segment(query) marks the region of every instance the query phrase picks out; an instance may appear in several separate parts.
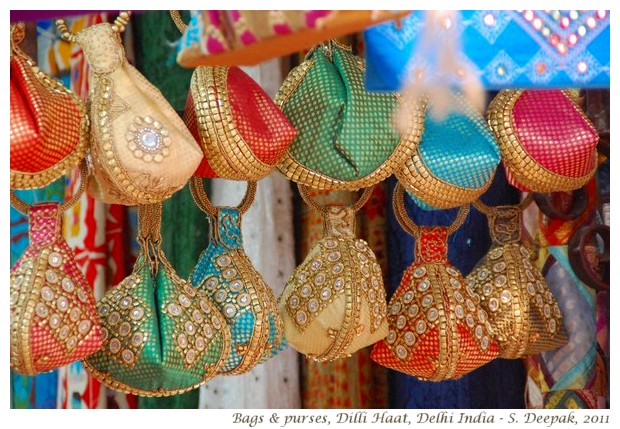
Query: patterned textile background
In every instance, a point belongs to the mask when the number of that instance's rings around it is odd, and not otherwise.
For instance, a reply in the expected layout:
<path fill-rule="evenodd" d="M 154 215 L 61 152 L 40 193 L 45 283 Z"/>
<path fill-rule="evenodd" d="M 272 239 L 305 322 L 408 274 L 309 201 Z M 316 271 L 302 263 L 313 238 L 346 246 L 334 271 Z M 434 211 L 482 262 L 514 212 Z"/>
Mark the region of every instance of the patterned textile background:
<path fill-rule="evenodd" d="M 460 18 L 453 23 L 462 43 L 462 60 L 471 66 L 487 89 L 521 88 L 610 87 L 610 12 L 605 10 L 593 11 L 560 10 L 534 11 L 460 10 Z M 367 86 L 376 90 L 399 90 L 409 77 L 405 70 L 409 59 L 413 58 L 416 64 L 427 61 L 427 58 L 415 58 L 419 44 L 424 38 L 424 11 L 413 11 L 411 15 L 402 21 L 403 27 L 399 30 L 391 23 L 377 25 L 366 36 L 370 43 L 367 56 L 370 72 L 366 77 Z M 391 64 L 389 75 L 381 69 L 380 59 Z"/>

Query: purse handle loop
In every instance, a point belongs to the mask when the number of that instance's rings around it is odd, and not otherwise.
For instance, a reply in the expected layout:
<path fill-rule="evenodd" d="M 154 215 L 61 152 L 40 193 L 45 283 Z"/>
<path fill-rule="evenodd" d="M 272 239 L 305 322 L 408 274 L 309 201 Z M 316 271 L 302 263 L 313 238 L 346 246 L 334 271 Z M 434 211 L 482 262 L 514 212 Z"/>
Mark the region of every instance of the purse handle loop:
<path fill-rule="evenodd" d="M 508 207 L 515 208 L 522 211 L 533 201 L 533 193 L 529 193 L 523 201 L 516 205 L 502 206 L 493 206 L 495 207 L 488 206 L 478 199 L 473 202 L 474 207 L 479 211 L 487 216 L 496 216 L 500 211 L 501 207 Z"/>
<path fill-rule="evenodd" d="M 393 210 L 397 220 L 403 229 L 412 236 L 419 238 L 422 231 L 422 227 L 418 226 L 409 216 L 406 211 L 404 198 L 405 190 L 402 184 L 398 182 L 394 189 L 392 204 L 393 202 Z M 460 206 L 457 216 L 451 225 L 446 227 L 448 235 L 454 234 L 463 223 L 469 213 L 469 205 Z"/>
<path fill-rule="evenodd" d="M 194 176 L 190 179 L 190 191 L 195 202 L 200 209 L 211 217 L 217 217 L 217 212 L 218 208 L 212 204 L 205 191 L 202 179 L 198 177 Z M 245 196 L 236 208 L 240 214 L 244 214 L 250 207 L 254 201 L 257 187 L 257 183 L 254 181 L 248 181 Z"/>
<path fill-rule="evenodd" d="M 79 187 L 69 200 L 64 202 L 59 205 L 59 211 L 65 211 L 76 203 L 81 197 L 87 186 L 89 178 L 89 170 L 86 159 L 83 159 L 79 165 L 79 169 L 81 177 L 81 181 Z M 30 209 L 33 205 L 22 201 L 11 189 L 10 194 L 10 204 L 21 213 L 27 216 Z"/>
<path fill-rule="evenodd" d="M 175 24 L 180 32 L 183 34 L 187 28 L 187 24 L 184 23 L 180 15 L 180 14 L 179 10 L 170 10 L 169 12 L 172 19 Z"/>
<path fill-rule="evenodd" d="M 310 193 L 310 188 L 302 184 L 298 184 L 298 186 L 302 199 L 312 208 L 322 214 L 327 214 L 329 210 L 330 205 L 324 205 L 320 204 L 311 198 Z M 362 194 L 356 202 L 349 207 L 355 212 L 359 211 L 366 203 L 369 199 L 375 186 L 370 186 L 372 187 L 365 188 Z"/>
<path fill-rule="evenodd" d="M 112 25 L 112 30 L 115 32 L 122 33 L 129 21 L 131 16 L 131 11 L 121 11 L 114 21 Z M 76 34 L 71 31 L 67 25 L 65 19 L 57 19 L 55 22 L 56 26 L 60 32 L 63 39 L 69 42 L 76 42 Z"/>

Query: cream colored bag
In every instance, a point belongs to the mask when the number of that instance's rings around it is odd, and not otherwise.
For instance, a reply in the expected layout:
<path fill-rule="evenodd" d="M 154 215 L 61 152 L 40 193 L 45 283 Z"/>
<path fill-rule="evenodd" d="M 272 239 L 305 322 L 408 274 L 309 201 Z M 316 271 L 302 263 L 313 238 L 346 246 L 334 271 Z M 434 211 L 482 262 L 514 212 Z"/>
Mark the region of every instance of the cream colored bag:
<path fill-rule="evenodd" d="M 355 238 L 355 212 L 361 208 L 371 195 L 372 188 L 367 188 L 358 202 L 352 206 L 320 206 L 310 199 L 304 186 L 300 185 L 301 195 L 308 204 L 324 216 L 324 236 L 311 250 L 301 265 L 296 268 L 279 299 L 279 309 L 284 322 L 285 336 L 289 344 L 300 352 L 317 361 L 329 361 L 347 357 L 358 350 L 380 340 L 388 334 L 386 297 L 381 269 L 372 250 L 364 240 Z"/>
<path fill-rule="evenodd" d="M 89 96 L 91 126 L 91 151 L 95 178 L 88 191 L 103 202 L 130 205 L 148 204 L 162 201 L 184 186 L 195 171 L 202 158 L 202 152 L 182 120 L 156 87 L 127 62 L 120 36 L 129 17 L 129 13 L 121 13 L 114 25 L 103 23 L 86 28 L 75 35 L 70 33 L 63 21 L 56 21 L 65 39 L 77 42 L 83 50 L 91 69 L 91 89 Z"/>

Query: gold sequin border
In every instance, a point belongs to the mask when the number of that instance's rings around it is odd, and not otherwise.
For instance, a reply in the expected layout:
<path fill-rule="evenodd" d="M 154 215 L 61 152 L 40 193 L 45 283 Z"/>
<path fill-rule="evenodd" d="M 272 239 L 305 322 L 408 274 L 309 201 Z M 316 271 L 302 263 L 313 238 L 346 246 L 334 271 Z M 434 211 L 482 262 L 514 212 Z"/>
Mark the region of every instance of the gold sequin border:
<path fill-rule="evenodd" d="M 479 198 L 483 193 L 487 191 L 491 184 L 495 175 L 496 169 L 492 174 L 490 179 L 481 187 L 477 188 L 466 188 L 448 182 L 438 177 L 431 172 L 422 158 L 419 152 L 419 148 L 416 148 L 412 157 L 405 162 L 404 166 L 401 170 L 394 172 L 397 179 L 411 192 L 425 202 L 437 208 L 444 209 L 457 207 L 471 202 Z"/>
<path fill-rule="evenodd" d="M 407 159 L 411 158 L 414 150 L 419 144 L 424 130 L 425 100 L 420 100 L 414 105 L 404 104 L 400 95 L 395 94 L 400 108 L 406 108 L 410 110 L 409 120 L 406 131 L 391 155 L 371 173 L 361 178 L 350 181 L 345 181 L 331 177 L 323 173 L 309 169 L 295 159 L 289 148 L 283 158 L 277 165 L 278 170 L 290 180 L 317 189 L 352 190 L 369 187 L 384 180 L 396 171 L 400 170 Z M 275 97 L 275 102 L 282 110 L 290 97 L 294 94 L 314 63 L 311 59 L 305 61 L 290 72 Z"/>
<path fill-rule="evenodd" d="M 67 156 L 52 166 L 44 170 L 35 173 L 23 172 L 11 169 L 10 172 L 10 189 L 32 189 L 45 187 L 72 168 L 76 167 L 84 157 L 88 148 L 89 138 L 89 128 L 90 122 L 86 111 L 86 107 L 79 97 L 72 91 L 64 86 L 62 82 L 46 74 L 38 68 L 28 56 L 17 46 L 12 43 L 12 49 L 11 56 L 16 55 L 25 61 L 27 67 L 31 73 L 43 86 L 52 91 L 58 92 L 71 98 L 77 107 L 81 117 L 80 126 L 80 137 L 76 146 Z"/>
<path fill-rule="evenodd" d="M 514 123 L 513 111 L 515 104 L 525 90 L 503 90 L 492 100 L 487 110 L 487 120 L 497 139 L 505 165 L 514 175 L 520 184 L 533 191 L 542 193 L 578 189 L 587 183 L 595 173 L 596 167 L 587 175 L 579 177 L 572 177 L 555 173 L 547 169 L 536 161 L 526 150 L 518 140 Z M 565 90 L 561 92 L 572 102 L 574 108 L 585 121 L 593 127 L 590 121 L 581 110 L 574 103 L 574 98 Z"/>
<path fill-rule="evenodd" d="M 254 155 L 253 151 L 243 139 L 236 127 L 230 104 L 227 85 L 228 67 L 217 66 L 219 67 L 199 67 L 195 69 L 190 84 L 198 126 L 199 135 L 206 152 L 209 164 L 217 174 L 221 177 L 237 180 L 256 181 L 268 175 L 275 167 L 264 163 Z M 215 88 L 215 95 L 211 89 Z"/>

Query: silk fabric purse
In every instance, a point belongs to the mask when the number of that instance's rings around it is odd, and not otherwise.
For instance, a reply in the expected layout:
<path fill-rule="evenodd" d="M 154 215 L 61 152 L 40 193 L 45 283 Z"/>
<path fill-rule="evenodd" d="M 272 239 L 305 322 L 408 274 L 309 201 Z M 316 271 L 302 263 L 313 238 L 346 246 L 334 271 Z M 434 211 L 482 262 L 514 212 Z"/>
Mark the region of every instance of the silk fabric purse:
<path fill-rule="evenodd" d="M 369 93 L 365 90 L 363 80 L 364 67 L 363 60 L 352 53 L 350 49 L 334 41 L 312 48 L 303 63 L 289 73 L 276 97 L 276 103 L 297 130 L 297 134 L 278 168 L 289 180 L 317 189 L 341 189 L 354 190 L 374 185 L 401 168 L 405 161 L 410 158 L 422 135 L 424 112 L 422 100 L 409 107 L 411 112 L 406 130 L 401 137 L 393 122 L 394 110 L 401 104 L 398 94 Z"/>
<path fill-rule="evenodd" d="M 41 71 L 32 60 L 18 46 L 25 36 L 25 27 L 22 22 L 11 25 L 10 85 L 10 189 L 27 189 L 44 187 L 78 165 L 85 155 L 87 147 L 89 122 L 84 104 L 73 92 L 63 86 L 61 82 Z"/>
<path fill-rule="evenodd" d="M 192 195 L 199 207 L 207 214 L 211 227 L 211 239 L 208 247 L 202 254 L 190 277 L 190 281 L 195 288 L 205 292 L 213 299 L 224 316 L 232 336 L 232 346 L 230 355 L 220 370 L 221 375 L 236 375 L 250 371 L 254 366 L 271 358 L 287 346 L 283 334 L 283 323 L 278 311 L 273 292 L 253 266 L 243 249 L 241 226 L 241 217 L 249 208 L 253 202 L 256 190 L 256 182 L 248 182 L 248 188 L 245 197 L 238 207 L 216 207 L 212 205 L 203 188 L 202 179 L 194 177 L 190 183 Z"/>
<path fill-rule="evenodd" d="M 194 176 L 211 178 L 218 177 L 234 180 L 255 181 L 267 176 L 275 169 L 275 165 L 282 157 L 295 136 L 296 130 L 265 92 L 254 80 L 238 67 L 197 67 L 193 73 L 184 116 L 185 123 L 201 146 L 204 157 Z"/>
<path fill-rule="evenodd" d="M 71 34 L 63 20 L 56 21 L 64 39 L 78 44 L 83 50 L 92 72 L 92 90 L 89 95 L 91 126 L 91 152 L 94 170 L 94 179 L 88 192 L 103 202 L 129 205 L 148 204 L 162 201 L 183 187 L 199 165 L 202 154 L 188 129 L 157 88 L 127 62 L 120 35 L 129 19 L 129 14 L 123 11 L 113 24 L 103 23 L 86 28 L 76 34 Z"/>
<path fill-rule="evenodd" d="M 478 293 L 494 327 L 496 338 L 500 346 L 500 358 L 519 358 L 529 354 L 537 354 L 560 347 L 567 342 L 561 311 L 555 298 L 547 286 L 543 276 L 530 262 L 530 252 L 520 243 L 521 231 L 521 212 L 533 199 L 529 196 L 518 206 L 500 206 L 491 208 L 478 201 L 474 203 L 475 207 L 488 216 L 490 233 L 493 240 L 492 248 L 467 277 L 468 285 Z"/>
<path fill-rule="evenodd" d="M 499 93 L 490 104 L 487 111 L 487 119 L 498 141 L 508 181 L 512 185 L 523 191 L 542 192 L 568 191 L 580 188 L 588 182 L 596 171 L 598 134 L 593 125 L 573 99 L 568 91 L 554 90 L 504 90 Z"/>
<path fill-rule="evenodd" d="M 80 187 L 70 200 L 61 204 L 54 202 L 39 203 L 31 206 L 21 201 L 11 191 L 11 203 L 15 208 L 29 217 L 29 244 L 24 253 L 11 270 L 10 279 L 10 325 L 11 329 L 10 360 L 11 367 L 21 374 L 32 375 L 49 371 L 82 359 L 102 348 L 102 329 L 91 287 L 77 265 L 74 254 L 62 236 L 62 226 L 63 212 L 77 202 L 87 186 L 88 170 L 84 160 L 80 166 L 82 181 Z"/>
<path fill-rule="evenodd" d="M 444 118 L 436 118 L 432 113 L 433 105 L 431 100 L 427 107 L 428 111 L 425 118 L 424 131 L 420 144 L 414 151 L 412 157 L 406 161 L 403 167 L 396 172 L 397 177 L 419 206 L 424 209 L 441 208 L 452 208 L 471 203 L 486 191 L 492 182 L 497 166 L 500 161 L 500 152 L 496 141 L 483 116 L 469 103 L 462 93 L 452 93 L 452 111 Z"/>
<path fill-rule="evenodd" d="M 353 206 L 322 206 L 313 201 L 304 186 L 299 186 L 301 195 L 309 206 L 322 213 L 324 225 L 324 236 L 310 251 L 303 263 L 296 268 L 279 299 L 279 308 L 284 320 L 285 333 L 290 345 L 308 357 L 317 361 L 325 362 L 347 357 L 361 348 L 374 343 L 387 335 L 386 308 L 386 299 L 381 270 L 372 251 L 364 240 L 355 238 L 355 214 L 366 202 L 372 193 L 372 188 L 365 189 L 359 200 Z"/>
<path fill-rule="evenodd" d="M 196 388 L 217 374 L 229 355 L 231 346 L 231 335 L 225 319 L 216 306 L 206 294 L 194 288 L 186 281 L 178 277 L 161 249 L 161 204 L 138 207 L 139 241 L 141 249 L 132 274 L 108 292 L 97 305 L 103 324 L 104 348 L 83 362 L 88 371 L 105 385 L 119 391 L 144 396 L 167 396 L 177 394 Z"/>
<path fill-rule="evenodd" d="M 404 189 L 400 183 L 396 185 L 393 200 L 394 212 L 402 228 L 416 238 L 415 262 L 406 269 L 400 284 L 388 304 L 388 314 L 389 332 L 387 338 L 377 343 L 372 350 L 371 357 L 375 362 L 387 367 L 416 377 L 423 380 L 436 381 L 456 379 L 496 358 L 499 350 L 487 313 L 480 305 L 480 297 L 465 281 L 461 273 L 447 261 L 448 236 L 455 232 L 465 219 L 469 211 L 469 206 L 462 206 L 453 224 L 448 227 L 419 227 L 408 217 L 404 204 Z"/>

